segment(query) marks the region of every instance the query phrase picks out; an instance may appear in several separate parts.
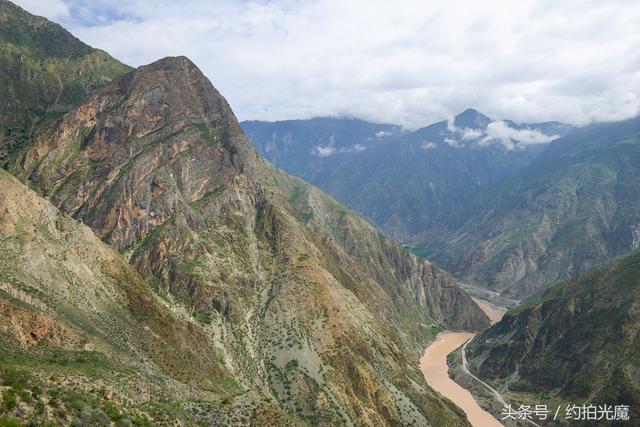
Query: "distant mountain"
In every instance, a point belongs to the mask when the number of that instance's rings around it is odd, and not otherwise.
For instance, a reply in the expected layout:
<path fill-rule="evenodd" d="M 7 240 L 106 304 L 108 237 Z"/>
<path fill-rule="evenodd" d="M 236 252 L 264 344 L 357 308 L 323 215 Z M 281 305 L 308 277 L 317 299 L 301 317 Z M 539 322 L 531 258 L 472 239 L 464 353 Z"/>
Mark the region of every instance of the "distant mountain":
<path fill-rule="evenodd" d="M 73 328 L 81 345 L 65 347 L 57 339 L 45 342 L 51 349 L 24 347 L 20 339 L 41 330 L 25 328 L 0 334 L 2 363 L 3 395 L 15 397 L 7 414 L 38 425 L 49 413 L 60 424 L 108 425 L 134 413 L 158 423 L 222 425 L 468 425 L 462 412 L 427 386 L 418 368 L 418 353 L 442 328 L 479 331 L 488 326 L 488 318 L 446 272 L 410 254 L 371 225 L 317 189 L 276 169 L 259 155 L 244 134 L 228 103 L 191 61 L 183 57 L 172 57 L 139 67 L 98 88 L 63 115 L 37 126 L 9 165 L 11 172 L 51 201 L 52 206 L 11 179 L 12 193 L 0 194 L 1 244 L 0 301 L 9 301 L 9 314 L 27 322 L 42 311 L 56 319 L 55 326 Z M 68 364 L 50 374 L 49 352 L 64 352 Z M 37 403 L 43 389 L 39 381 L 26 393 L 23 378 L 47 379 L 47 400 Z M 68 229 L 82 231 L 83 239 L 58 235 Z M 28 193 L 16 212 L 9 209 L 21 193 Z M 148 367 L 138 381 L 128 379 L 142 367 Z M 88 230 L 119 251 L 108 250 Z"/>
<path fill-rule="evenodd" d="M 357 154 L 387 142 L 401 133 L 400 127 L 395 125 L 370 123 L 362 120 L 345 118 L 315 118 L 307 120 L 292 120 L 271 122 L 255 121 L 245 121 L 240 123 L 248 138 L 252 141 L 263 156 L 280 168 L 311 183 L 317 183 L 320 178 Z"/>
<path fill-rule="evenodd" d="M 65 112 L 85 99 L 91 91 L 110 82 L 131 69 L 104 52 L 90 47 L 79 40 L 58 25 L 43 18 L 34 16 L 5 0 L 0 0 L 0 167 L 6 168 L 16 154 L 26 143 L 41 124 L 59 119 Z"/>
<path fill-rule="evenodd" d="M 451 122 L 443 121 L 401 136 L 394 141 L 360 153 L 342 164 L 334 171 L 317 180 L 316 184 L 343 203 L 369 218 L 396 239 L 414 245 L 439 239 L 458 228 L 473 212 L 471 202 L 481 193 L 499 185 L 529 164 L 544 148 L 548 142 L 569 132 L 572 127 L 554 122 L 535 124 L 519 124 L 509 121 L 495 121 L 470 108 L 459 115 Z"/>
<path fill-rule="evenodd" d="M 530 295 L 556 281 L 568 278 L 608 261 L 640 246 L 640 117 L 621 122 L 597 124 L 578 129 L 566 136 L 553 142 L 529 165 L 484 195 L 473 207 L 474 214 L 455 233 L 425 249 L 441 264 L 451 269 L 465 280 L 491 287 L 517 297 Z"/>
<path fill-rule="evenodd" d="M 640 253 L 635 253 L 605 266 L 582 274 L 575 278 L 553 286 L 541 296 L 508 312 L 501 321 L 477 337 L 467 347 L 467 357 L 471 370 L 507 396 L 525 405 L 550 403 L 556 405 L 574 403 L 621 405 L 629 405 L 631 420 L 637 420 L 640 415 L 640 314 L 637 307 L 640 296 Z"/>

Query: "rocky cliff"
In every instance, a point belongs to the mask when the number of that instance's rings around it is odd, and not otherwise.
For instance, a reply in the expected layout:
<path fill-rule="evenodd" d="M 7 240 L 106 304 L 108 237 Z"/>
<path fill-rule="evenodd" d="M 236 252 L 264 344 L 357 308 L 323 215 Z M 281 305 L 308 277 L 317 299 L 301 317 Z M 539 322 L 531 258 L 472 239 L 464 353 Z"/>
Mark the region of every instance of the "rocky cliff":
<path fill-rule="evenodd" d="M 279 171 L 262 159 L 244 136 L 226 101 L 188 58 L 167 58 L 133 71 L 94 93 L 89 99 L 40 131 L 11 170 L 66 212 L 90 226 L 101 238 L 117 247 L 165 299 L 186 306 L 219 349 L 240 387 L 268 395 L 292 418 L 314 424 L 408 424 L 457 425 L 463 421 L 460 412 L 427 387 L 417 369 L 417 354 L 442 327 L 479 330 L 489 325 L 486 316 L 444 271 L 405 252 L 372 226 L 314 188 Z"/>

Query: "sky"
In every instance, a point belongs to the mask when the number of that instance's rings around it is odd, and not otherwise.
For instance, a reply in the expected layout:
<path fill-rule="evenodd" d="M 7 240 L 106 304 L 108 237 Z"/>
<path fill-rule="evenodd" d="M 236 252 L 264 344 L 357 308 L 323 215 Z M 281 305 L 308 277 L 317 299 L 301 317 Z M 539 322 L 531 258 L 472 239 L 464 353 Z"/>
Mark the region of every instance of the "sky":
<path fill-rule="evenodd" d="M 640 115 L 640 0 L 589 0 L 423 1 L 333 0 L 299 1 L 184 0 L 180 1 L 134 0 L 19 0 L 15 2 L 30 12 L 58 22 L 88 44 L 105 50 L 128 65 L 138 66 L 166 56 L 185 55 L 192 59 L 229 101 L 239 119 L 276 120 L 330 116 L 355 117 L 375 122 L 396 123 L 411 129 L 442 120 L 471 107 L 494 118 L 528 122 L 555 120 L 580 125 L 596 121 L 618 120 Z"/>

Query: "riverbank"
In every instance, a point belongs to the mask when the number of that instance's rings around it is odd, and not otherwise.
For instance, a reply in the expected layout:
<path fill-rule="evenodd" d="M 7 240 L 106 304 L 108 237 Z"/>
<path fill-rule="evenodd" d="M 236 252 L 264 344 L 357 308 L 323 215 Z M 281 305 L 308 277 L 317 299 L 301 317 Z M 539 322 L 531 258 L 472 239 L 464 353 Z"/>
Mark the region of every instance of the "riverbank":
<path fill-rule="evenodd" d="M 491 303 L 476 297 L 471 297 L 485 313 L 489 318 L 492 325 L 500 321 L 504 315 L 507 310 L 507 308 L 499 307 Z"/>

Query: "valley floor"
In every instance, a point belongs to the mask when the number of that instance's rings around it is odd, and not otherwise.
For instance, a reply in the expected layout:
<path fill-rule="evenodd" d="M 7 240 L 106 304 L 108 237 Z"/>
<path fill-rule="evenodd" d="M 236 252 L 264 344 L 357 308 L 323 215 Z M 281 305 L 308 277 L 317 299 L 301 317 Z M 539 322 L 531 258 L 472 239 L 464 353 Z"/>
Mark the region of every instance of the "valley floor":
<path fill-rule="evenodd" d="M 473 338 L 475 334 L 468 332 L 444 332 L 439 334 L 436 340 L 429 345 L 420 360 L 420 368 L 428 384 L 437 391 L 449 399 L 464 411 L 473 426 L 481 427 L 502 426 L 490 413 L 481 408 L 471 393 L 449 377 L 447 359 L 448 355 Z M 476 302 L 488 316 L 493 324 L 499 321 L 505 313 L 505 309 L 494 305 L 484 300 L 473 298 Z"/>

